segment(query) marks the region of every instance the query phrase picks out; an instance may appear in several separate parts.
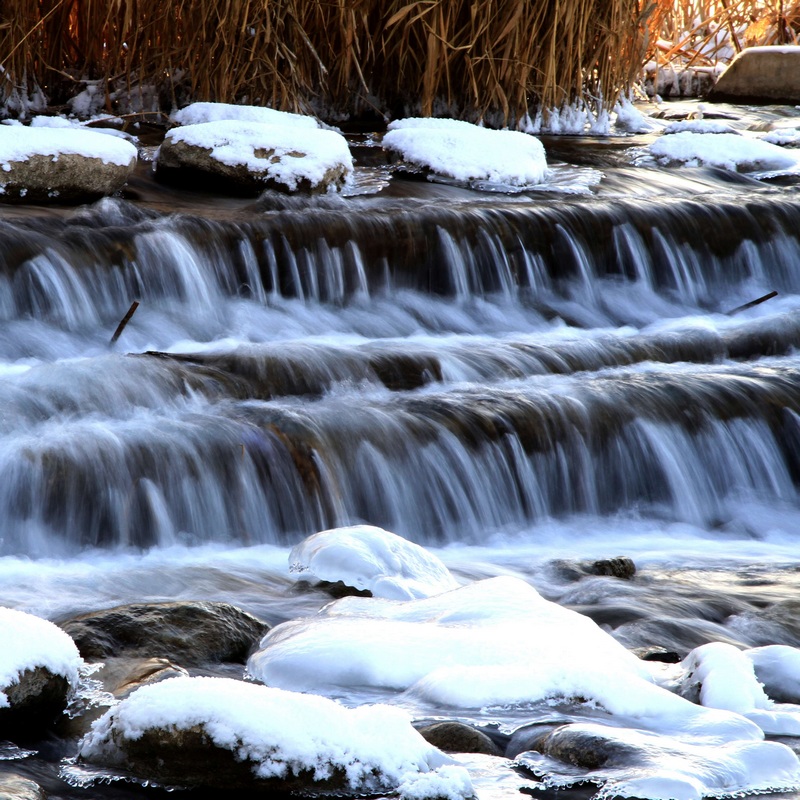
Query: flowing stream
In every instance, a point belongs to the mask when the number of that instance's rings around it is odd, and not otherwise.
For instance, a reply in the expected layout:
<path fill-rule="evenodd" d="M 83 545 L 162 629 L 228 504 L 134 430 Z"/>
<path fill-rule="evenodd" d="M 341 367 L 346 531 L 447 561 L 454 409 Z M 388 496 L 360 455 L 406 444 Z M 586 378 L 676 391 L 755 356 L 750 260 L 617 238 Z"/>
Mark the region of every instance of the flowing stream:
<path fill-rule="evenodd" d="M 290 545 L 319 530 L 363 521 L 384 527 L 435 551 L 463 582 L 497 574 L 520 574 L 547 596 L 590 614 L 628 646 L 662 645 L 683 651 L 704 641 L 800 644 L 800 629 L 779 609 L 796 591 L 800 492 L 800 194 L 796 185 L 780 186 L 698 170 L 676 174 L 625 167 L 598 146 L 595 164 L 556 165 L 552 191 L 508 196 L 396 180 L 377 194 L 309 200 L 266 197 L 254 203 L 197 199 L 167 213 L 173 197 L 141 180 L 138 200 L 110 199 L 69 213 L 15 208 L 0 217 L 0 602 L 55 619 L 124 602 L 182 598 L 228 600 L 274 623 L 317 609 L 324 597 L 291 593 L 286 561 Z M 638 583 L 575 578 L 569 563 L 626 554 L 639 566 Z M 115 345 L 109 338 L 134 299 L 141 305 Z M 743 311 L 729 312 L 773 290 L 779 297 Z"/>

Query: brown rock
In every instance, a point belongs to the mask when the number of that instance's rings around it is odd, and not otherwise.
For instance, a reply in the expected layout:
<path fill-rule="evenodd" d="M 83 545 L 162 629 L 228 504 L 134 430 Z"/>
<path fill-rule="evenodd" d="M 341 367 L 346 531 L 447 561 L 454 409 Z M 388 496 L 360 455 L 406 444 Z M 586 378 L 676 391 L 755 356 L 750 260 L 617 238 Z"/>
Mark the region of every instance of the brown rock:
<path fill-rule="evenodd" d="M 222 603 L 189 601 L 146 604 L 132 604 L 82 615 L 60 623 L 61 627 L 72 636 L 83 658 L 89 661 L 103 660 L 115 656 L 138 657 L 149 659 L 167 659 L 175 664 L 188 667 L 223 662 L 244 663 L 252 649 L 269 630 L 269 625 L 232 605 Z"/>
<path fill-rule="evenodd" d="M 418 732 L 431 744 L 443 751 L 454 753 L 477 753 L 495 756 L 503 756 L 503 751 L 485 733 L 463 723 L 452 721 L 445 721 L 417 728 Z"/>
<path fill-rule="evenodd" d="M 65 709 L 70 686 L 66 678 L 54 674 L 44 667 L 37 667 L 20 674 L 18 682 L 1 688 L 8 697 L 9 707 L 0 708 L 0 734 L 7 735 L 17 733 L 26 734 L 51 724 Z"/>

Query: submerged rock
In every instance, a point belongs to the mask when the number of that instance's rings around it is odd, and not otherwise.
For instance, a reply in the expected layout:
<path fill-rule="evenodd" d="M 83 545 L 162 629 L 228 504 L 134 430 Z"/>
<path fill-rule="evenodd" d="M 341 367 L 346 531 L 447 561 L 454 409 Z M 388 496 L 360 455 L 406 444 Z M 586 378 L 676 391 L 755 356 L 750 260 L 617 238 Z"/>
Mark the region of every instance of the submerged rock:
<path fill-rule="evenodd" d="M 766 46 L 747 48 L 741 51 L 718 80 L 709 93 L 709 99 L 713 101 L 784 103 L 800 103 L 800 46 Z"/>
<path fill-rule="evenodd" d="M 17 126 L 1 126 L 0 131 L 0 201 L 33 203 L 78 203 L 112 194 L 122 188 L 132 173 L 137 160 L 136 146 L 124 140 L 85 130 L 69 128 L 48 129 Z"/>
<path fill-rule="evenodd" d="M 189 601 L 146 604 L 131 604 L 81 615 L 62 622 L 61 627 L 72 636 L 84 658 L 94 661 L 119 656 L 165 659 L 182 666 L 197 666 L 210 663 L 225 662 L 244 663 L 252 649 L 269 630 L 268 624 L 227 603 Z"/>
<path fill-rule="evenodd" d="M 596 575 L 613 577 L 625 580 L 632 578 L 636 572 L 636 567 L 633 561 L 629 557 L 620 556 L 612 558 L 594 561 L 590 566 L 590 572 Z"/>
<path fill-rule="evenodd" d="M 417 728 L 418 732 L 431 744 L 445 752 L 458 753 L 477 753 L 495 756 L 502 756 L 503 752 L 488 735 L 473 727 L 456 721 L 445 721 Z"/>

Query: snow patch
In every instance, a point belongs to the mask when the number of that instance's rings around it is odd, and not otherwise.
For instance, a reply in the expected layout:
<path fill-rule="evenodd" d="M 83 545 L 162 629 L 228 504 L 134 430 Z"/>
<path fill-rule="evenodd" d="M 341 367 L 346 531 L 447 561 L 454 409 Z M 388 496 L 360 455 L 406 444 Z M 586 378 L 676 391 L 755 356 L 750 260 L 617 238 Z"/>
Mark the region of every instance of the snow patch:
<path fill-rule="evenodd" d="M 170 119 L 181 125 L 191 125 L 221 121 L 235 121 L 249 123 L 258 123 L 286 127 L 294 127 L 310 129 L 317 129 L 320 125 L 314 117 L 280 111 L 265 107 L 207 102 L 198 102 L 190 105 L 172 114 Z"/>
<path fill-rule="evenodd" d="M 67 154 L 99 159 L 106 164 L 114 164 L 120 166 L 129 166 L 137 157 L 136 147 L 127 141 L 91 131 L 61 126 L 53 128 L 44 127 L 0 126 L 0 164 L 7 172 L 11 163 L 25 161 L 36 155 L 49 156 L 56 160 L 59 156 Z"/>

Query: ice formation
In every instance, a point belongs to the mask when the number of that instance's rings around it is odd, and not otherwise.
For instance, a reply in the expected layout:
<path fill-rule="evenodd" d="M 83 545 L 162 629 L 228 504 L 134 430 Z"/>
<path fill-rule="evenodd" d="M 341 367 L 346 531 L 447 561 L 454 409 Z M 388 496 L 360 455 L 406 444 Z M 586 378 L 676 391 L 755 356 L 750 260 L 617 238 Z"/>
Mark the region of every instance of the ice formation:
<path fill-rule="evenodd" d="M 426 597 L 457 588 L 458 584 L 444 564 L 427 550 L 395 534 L 374 526 L 359 525 L 323 531 L 308 537 L 293 548 L 289 556 L 290 570 L 301 577 L 312 576 L 320 580 L 333 582 L 340 581 L 359 590 L 369 590 L 374 596 L 391 599 L 410 599 Z"/>

